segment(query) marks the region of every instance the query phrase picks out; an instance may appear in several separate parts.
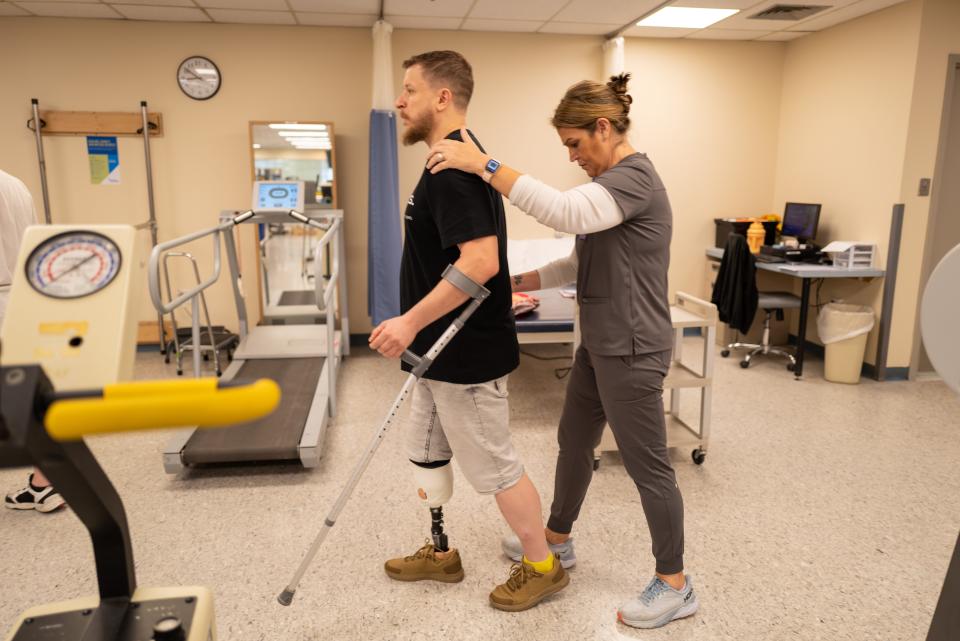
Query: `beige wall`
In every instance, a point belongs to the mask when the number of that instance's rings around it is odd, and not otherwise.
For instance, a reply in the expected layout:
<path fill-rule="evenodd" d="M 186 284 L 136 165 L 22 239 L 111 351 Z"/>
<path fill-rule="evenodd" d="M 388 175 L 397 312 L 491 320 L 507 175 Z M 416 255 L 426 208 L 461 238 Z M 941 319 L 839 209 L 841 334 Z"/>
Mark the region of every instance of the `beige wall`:
<path fill-rule="evenodd" d="M 822 202 L 819 238 L 823 240 L 857 240 L 875 242 L 879 248 L 879 267 L 884 267 L 893 205 L 902 201 L 903 161 L 907 145 L 907 124 L 911 115 L 911 96 L 916 65 L 921 11 L 921 0 L 914 0 L 788 43 L 784 68 L 775 186 L 771 209 L 781 212 L 785 201 Z M 822 291 L 822 299 L 839 298 L 881 309 L 882 283 L 879 279 L 867 284 L 848 281 L 828 281 Z M 888 366 L 899 367 L 908 365 L 911 330 L 895 320 Z M 901 277 L 897 293 L 897 312 L 913 309 L 909 287 Z M 905 246 L 900 263 L 901 275 L 917 256 Z M 871 333 L 865 360 L 874 363 L 877 330 Z M 916 224 L 913 210 L 908 204 L 906 228 Z M 816 341 L 816 324 L 812 316 L 807 336 Z"/>
<path fill-rule="evenodd" d="M 781 84 L 785 46 L 779 43 L 642 39 L 626 39 L 625 68 L 634 73 L 632 117 L 635 125 L 631 139 L 637 149 L 648 153 L 665 182 L 675 216 L 671 251 L 670 290 L 708 296 L 705 249 L 715 245 L 715 217 L 754 216 L 768 213 L 772 197 L 776 159 Z"/>
<path fill-rule="evenodd" d="M 898 303 L 895 309 L 892 328 L 891 360 L 895 353 L 899 362 L 906 366 L 919 350 L 918 312 L 924 277 L 922 273 L 931 199 L 916 195 L 920 177 L 933 177 L 935 172 L 950 54 L 960 54 L 960 3 L 955 0 L 924 0 L 914 83 L 901 191 L 906 213 L 897 291 Z M 934 184 L 934 190 L 940 190 L 942 185 Z"/>
<path fill-rule="evenodd" d="M 291 27 L 11 18 L 0 19 L 0 167 L 24 180 L 42 209 L 34 136 L 23 126 L 30 114 L 30 99 L 37 96 L 43 108 L 59 110 L 136 111 L 142 98 L 164 117 L 165 136 L 152 140 L 157 213 L 161 239 L 168 239 L 215 224 L 221 209 L 249 206 L 251 165 L 248 121 L 273 119 L 333 121 L 336 125 L 339 202 L 347 214 L 346 226 L 352 318 L 365 316 L 367 143 L 371 59 L 369 30 Z M 123 184 L 116 186 L 90 186 L 84 137 L 44 137 L 54 222 L 73 223 L 108 222 L 139 223 L 147 219 L 145 174 L 142 142 L 134 138 L 121 138 L 119 151 Z M 193 101 L 182 94 L 174 77 L 178 65 L 188 55 L 204 54 L 216 62 L 225 78 L 219 94 L 208 102 Z M 208 302 L 218 322 L 236 326 L 226 278 L 210 294 Z M 243 238 L 243 260 L 249 311 L 256 309 L 252 227 Z M 140 317 L 155 318 L 143 282 Z M 195 249 L 207 265 L 211 252 L 208 242 Z"/>
<path fill-rule="evenodd" d="M 627 39 L 625 68 L 634 73 L 633 144 L 650 155 L 667 184 L 675 213 L 671 289 L 705 293 L 704 247 L 713 244 L 713 217 L 781 211 L 785 200 L 823 201 L 822 238 L 877 241 L 884 264 L 892 204 L 904 201 L 907 211 L 889 362 L 895 368 L 910 364 L 930 199 L 915 197 L 918 178 L 934 175 L 948 53 L 960 52 L 960 4 L 951 0 L 913 0 L 789 43 Z M 367 123 L 370 104 L 370 35 L 367 29 L 348 29 L 8 18 L 0 20 L 0 59 L 17 63 L 0 65 L 0 167 L 24 179 L 39 202 L 40 188 L 32 135 L 25 127 L 31 96 L 52 110 L 136 111 L 141 98 L 165 116 L 165 136 L 153 142 L 156 196 L 161 238 L 171 238 L 213 223 L 220 208 L 245 206 L 249 197 L 248 120 L 288 119 L 333 121 L 337 132 L 338 191 L 347 219 L 352 330 L 366 332 Z M 505 162 L 561 188 L 587 180 L 568 159 L 547 120 L 565 88 L 580 78 L 599 78 L 603 69 L 599 37 L 399 30 L 394 33 L 395 86 L 400 88 L 400 62 L 410 54 L 434 48 L 457 48 L 475 65 L 476 91 L 468 120 L 486 146 Z M 47 137 L 46 142 L 54 219 L 61 222 L 140 222 L 147 218 L 142 148 L 138 139 L 120 139 L 122 186 L 91 186 L 83 138 Z M 193 53 L 210 56 L 222 68 L 225 85 L 211 102 L 190 101 L 175 86 L 176 64 Z M 880 307 L 881 282 L 828 284 L 822 294 Z M 421 172 L 425 147 L 400 148 L 400 207 Z M 516 238 L 549 237 L 551 232 L 508 206 L 509 235 Z M 210 307 L 226 311 L 231 305 L 225 285 L 211 294 Z M 244 241 L 243 260 L 249 277 L 253 263 L 252 238 Z M 142 319 L 153 316 L 145 295 L 140 305 Z M 219 322 L 233 323 L 232 313 L 221 311 Z M 876 340 L 872 336 L 867 359 L 872 362 Z M 211 250 L 205 245 L 197 251 L 207 261 Z"/>
<path fill-rule="evenodd" d="M 713 216 L 766 214 L 772 194 L 784 46 L 780 43 L 745 43 L 627 39 L 624 68 L 633 73 L 631 92 L 634 97 L 631 140 L 637 149 L 649 153 L 667 185 L 675 215 L 670 282 L 671 290 L 705 294 L 704 249 L 714 243 Z M 394 33 L 394 61 L 397 68 L 408 55 L 432 49 L 455 48 L 472 61 L 476 86 L 468 120 L 486 148 L 504 162 L 557 188 L 568 188 L 590 180 L 568 157 L 548 119 L 568 86 L 582 79 L 602 79 L 601 40 L 593 37 L 400 31 Z M 427 147 L 420 145 L 400 150 L 401 206 L 421 173 Z M 553 232 L 508 204 L 508 227 L 510 238 L 545 238 Z M 513 71 L 522 59 L 524 74 Z M 401 75 L 398 71 L 395 82 L 399 88 Z"/>

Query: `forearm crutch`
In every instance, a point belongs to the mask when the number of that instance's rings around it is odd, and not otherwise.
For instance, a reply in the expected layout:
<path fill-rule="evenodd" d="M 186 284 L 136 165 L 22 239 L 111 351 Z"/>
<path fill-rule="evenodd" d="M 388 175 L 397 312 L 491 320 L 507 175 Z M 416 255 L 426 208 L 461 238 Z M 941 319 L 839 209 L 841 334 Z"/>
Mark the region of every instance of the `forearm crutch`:
<path fill-rule="evenodd" d="M 471 301 L 463 311 L 444 332 L 423 357 L 418 356 L 406 349 L 401 359 L 412 366 L 412 370 L 385 419 L 370 441 L 365 453 L 355 466 L 349 479 L 326 518 L 322 527 L 287 586 L 278 597 L 279 603 L 286 606 L 290 605 L 300 581 L 335 523 L 340 512 L 347 502 L 379 446 L 387 431 L 393 423 L 401 406 L 416 382 L 428 369 L 440 353 L 459 331 L 481 303 L 491 292 L 474 281 L 450 264 L 442 274 L 444 279 L 470 297 Z"/>

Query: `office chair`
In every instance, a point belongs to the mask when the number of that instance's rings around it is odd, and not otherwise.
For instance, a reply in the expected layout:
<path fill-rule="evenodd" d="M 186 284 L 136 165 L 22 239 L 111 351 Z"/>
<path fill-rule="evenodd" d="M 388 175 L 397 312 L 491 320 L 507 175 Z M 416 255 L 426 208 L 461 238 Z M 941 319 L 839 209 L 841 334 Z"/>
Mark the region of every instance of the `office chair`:
<path fill-rule="evenodd" d="M 756 264 L 743 235 L 730 234 L 725 245 L 724 252 L 711 300 L 718 308 L 720 319 L 744 334 L 749 328 L 759 307 L 766 313 L 761 344 L 734 342 L 721 351 L 721 356 L 728 357 L 733 349 L 747 349 L 751 350 L 740 363 L 741 367 L 748 368 L 754 356 L 774 354 L 789 359 L 787 369 L 792 371 L 795 365 L 795 358 L 790 352 L 770 344 L 770 323 L 772 315 L 776 314 L 778 320 L 784 320 L 784 309 L 800 308 L 801 302 L 798 297 L 786 292 L 758 292 L 756 285 Z"/>
<path fill-rule="evenodd" d="M 758 292 L 758 308 L 763 309 L 766 314 L 764 322 L 761 344 L 755 344 L 736 342 L 729 344 L 721 352 L 721 357 L 728 357 L 733 349 L 747 349 L 751 350 L 740 363 L 741 367 L 748 368 L 753 357 L 759 355 L 767 355 L 772 354 L 788 358 L 787 370 L 793 371 L 796 361 L 794 355 L 788 351 L 770 344 L 770 327 L 771 317 L 775 313 L 778 321 L 784 321 L 784 309 L 799 309 L 801 304 L 800 298 L 790 293 L 780 292 Z"/>

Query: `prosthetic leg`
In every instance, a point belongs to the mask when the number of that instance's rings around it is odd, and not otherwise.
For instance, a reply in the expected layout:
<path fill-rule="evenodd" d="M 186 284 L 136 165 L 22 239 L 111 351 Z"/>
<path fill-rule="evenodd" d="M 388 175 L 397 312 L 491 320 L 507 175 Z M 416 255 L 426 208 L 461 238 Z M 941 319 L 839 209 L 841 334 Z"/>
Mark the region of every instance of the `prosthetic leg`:
<path fill-rule="evenodd" d="M 443 529 L 443 518 L 442 505 L 449 500 L 453 492 L 453 475 L 449 460 L 430 463 L 422 463 L 411 461 L 416 467 L 414 474 L 415 480 L 418 486 L 418 495 L 429 507 L 431 515 L 431 533 L 434 546 L 437 551 L 444 552 L 449 551 L 448 538 Z"/>
<path fill-rule="evenodd" d="M 421 378 L 445 346 L 450 342 L 481 303 L 491 293 L 487 289 L 473 281 L 451 264 L 444 272 L 442 277 L 471 298 L 470 302 L 422 358 L 407 350 L 401 359 L 412 366 L 412 370 L 384 421 L 374 434 L 364 455 L 356 465 L 346 485 L 336 500 L 320 531 L 308 550 L 290 582 L 277 598 L 282 605 L 290 605 L 299 583 L 346 503 L 373 457 L 386 432 L 393 423 L 402 404 L 419 378 Z M 442 514 L 438 512 L 438 531 L 442 537 Z"/>

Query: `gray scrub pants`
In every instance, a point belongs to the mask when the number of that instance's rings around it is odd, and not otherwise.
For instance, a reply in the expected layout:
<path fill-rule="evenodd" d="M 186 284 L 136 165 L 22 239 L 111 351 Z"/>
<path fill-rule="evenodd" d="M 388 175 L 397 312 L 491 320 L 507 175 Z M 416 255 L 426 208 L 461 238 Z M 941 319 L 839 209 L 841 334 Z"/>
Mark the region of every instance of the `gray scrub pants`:
<path fill-rule="evenodd" d="M 651 536 L 657 572 L 664 574 L 679 573 L 683 568 L 683 502 L 673 469 L 668 459 L 663 402 L 663 380 L 668 372 L 671 354 L 670 350 L 648 354 L 627 356 L 598 356 L 580 346 L 576 352 L 558 432 L 559 449 L 553 502 L 547 527 L 557 533 L 569 533 L 578 515 L 592 477 L 593 469 L 593 452 L 599 443 L 605 423 L 609 423 L 628 473 L 638 489 Z"/>

